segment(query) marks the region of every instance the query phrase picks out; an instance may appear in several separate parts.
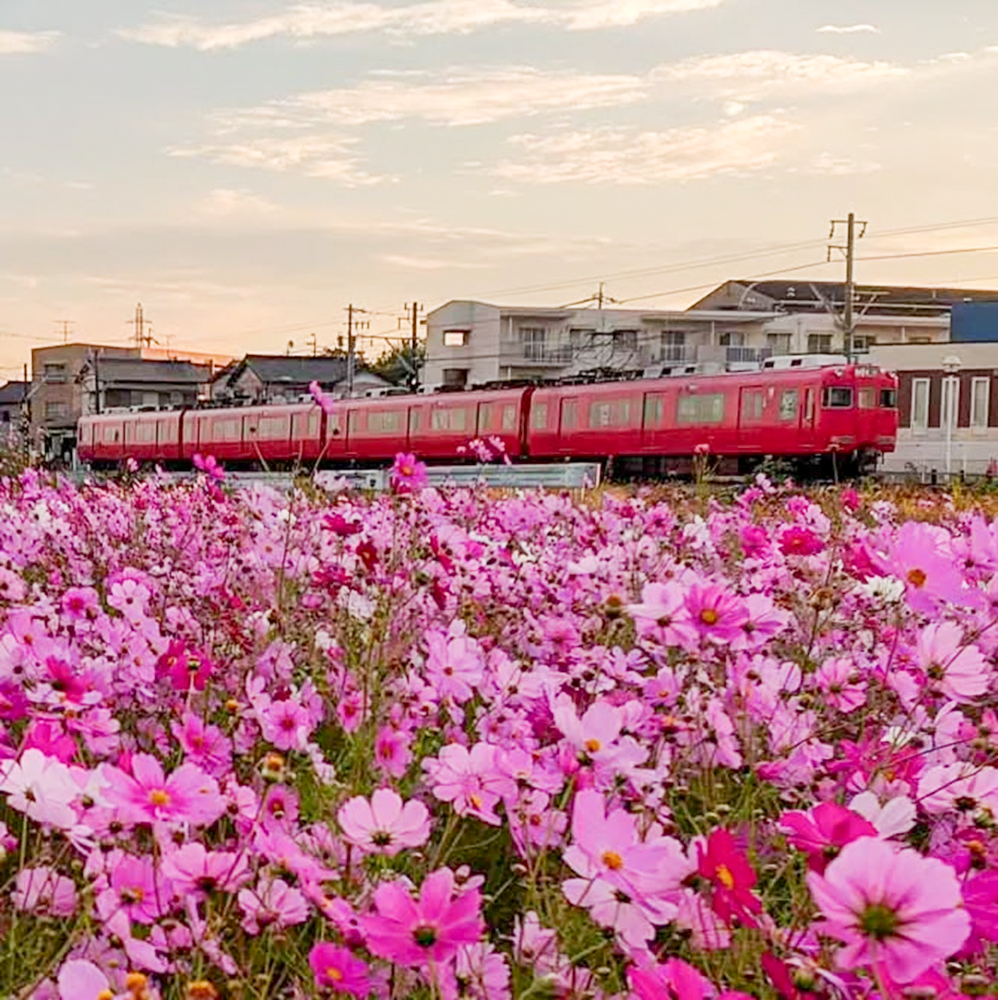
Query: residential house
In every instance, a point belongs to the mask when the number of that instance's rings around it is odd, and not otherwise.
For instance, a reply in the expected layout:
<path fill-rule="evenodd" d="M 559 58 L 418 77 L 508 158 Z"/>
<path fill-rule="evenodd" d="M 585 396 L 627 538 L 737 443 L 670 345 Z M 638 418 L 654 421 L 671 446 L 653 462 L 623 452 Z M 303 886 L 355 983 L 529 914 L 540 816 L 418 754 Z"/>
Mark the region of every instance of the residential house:
<path fill-rule="evenodd" d="M 307 357 L 272 355 L 248 355 L 242 359 L 226 367 L 214 378 L 211 388 L 211 399 L 223 402 L 290 402 L 308 394 L 310 384 L 316 382 L 326 392 L 336 396 L 345 396 L 348 392 L 347 359 L 341 356 L 317 356 Z M 374 395 L 391 388 L 391 384 L 358 364 L 354 370 L 353 391 L 354 396 Z"/>
<path fill-rule="evenodd" d="M 14 441 L 19 440 L 23 427 L 23 419 L 25 403 L 30 384 L 22 381 L 10 381 L 0 387 L 0 448 Z"/>

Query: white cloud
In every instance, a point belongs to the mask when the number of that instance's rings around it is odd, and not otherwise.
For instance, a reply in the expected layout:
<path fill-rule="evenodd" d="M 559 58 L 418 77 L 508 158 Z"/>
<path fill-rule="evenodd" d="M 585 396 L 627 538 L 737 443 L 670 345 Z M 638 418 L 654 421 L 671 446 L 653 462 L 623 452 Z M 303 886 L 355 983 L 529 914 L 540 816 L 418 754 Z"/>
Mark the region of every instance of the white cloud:
<path fill-rule="evenodd" d="M 351 151 L 357 140 L 351 137 L 320 135 L 286 138 L 269 137 L 250 139 L 240 142 L 208 144 L 194 147 L 176 147 L 168 151 L 173 157 L 204 158 L 215 164 L 242 167 L 253 167 L 282 173 L 299 172 L 311 177 L 334 181 L 349 187 L 372 184 L 384 179 L 367 173 L 359 167 L 359 157 Z"/>
<path fill-rule="evenodd" d="M 543 71 L 526 65 L 494 69 L 451 69 L 439 74 L 381 74 L 354 87 L 304 94 L 272 106 L 278 118 L 284 113 L 283 126 L 302 119 L 345 126 L 419 118 L 433 124 L 473 125 L 568 108 L 580 110 L 622 105 L 639 101 L 647 97 L 647 89 L 641 77 Z"/>
<path fill-rule="evenodd" d="M 844 26 L 832 25 L 825 25 L 817 29 L 818 33 L 843 35 L 865 33 L 880 34 L 880 29 L 873 24 L 864 24 L 842 25 Z"/>
<path fill-rule="evenodd" d="M 278 206 L 258 196 L 246 189 L 214 189 L 199 206 L 202 214 L 214 217 L 258 217 L 272 215 L 279 210 Z"/>
<path fill-rule="evenodd" d="M 677 85 L 693 84 L 699 92 L 709 87 L 721 98 L 743 102 L 779 95 L 795 97 L 808 91 L 815 92 L 849 91 L 905 76 L 911 72 L 907 67 L 886 61 L 869 61 L 824 54 L 802 54 L 773 50 L 755 50 L 735 53 L 694 58 L 657 68 L 653 75 L 660 81 Z"/>
<path fill-rule="evenodd" d="M 826 152 L 814 158 L 811 162 L 802 172 L 812 174 L 838 176 L 848 176 L 874 173 L 882 169 L 881 164 L 867 160 L 862 160 L 849 156 L 837 155 Z"/>
<path fill-rule="evenodd" d="M 465 261 L 460 261 L 392 254 L 382 254 L 379 259 L 387 265 L 408 270 L 428 271 L 462 269 L 478 269 L 484 267 L 484 264 Z"/>
<path fill-rule="evenodd" d="M 532 183 L 574 183 L 634 185 L 697 180 L 723 174 L 748 173 L 773 165 L 780 157 L 780 142 L 799 128 L 778 115 L 759 115 L 707 128 L 676 128 L 663 131 L 643 131 L 609 128 L 572 131 L 543 136 L 529 134 L 517 136 L 510 140 L 525 153 L 524 159 L 503 161 L 493 172 L 509 180 Z"/>
<path fill-rule="evenodd" d="M 50 31 L 30 33 L 7 31 L 0 30 L 0 55 L 37 54 L 50 49 L 56 42 L 59 37 L 59 32 Z"/>
<path fill-rule="evenodd" d="M 333 3 L 305 3 L 293 5 L 284 11 L 250 21 L 212 25 L 193 18 L 172 17 L 153 24 L 118 31 L 121 37 L 142 43 L 170 47 L 190 47 L 203 51 L 232 48 L 271 38 L 283 37 L 298 41 L 349 34 L 378 31 L 407 36 L 467 33 L 503 24 L 540 24 L 572 30 L 590 30 L 633 26 L 644 19 L 717 7 L 725 0 L 549 0 L 545 3 L 519 3 L 514 0 L 425 0 L 400 6 L 386 6 L 361 0 L 344 0 Z"/>

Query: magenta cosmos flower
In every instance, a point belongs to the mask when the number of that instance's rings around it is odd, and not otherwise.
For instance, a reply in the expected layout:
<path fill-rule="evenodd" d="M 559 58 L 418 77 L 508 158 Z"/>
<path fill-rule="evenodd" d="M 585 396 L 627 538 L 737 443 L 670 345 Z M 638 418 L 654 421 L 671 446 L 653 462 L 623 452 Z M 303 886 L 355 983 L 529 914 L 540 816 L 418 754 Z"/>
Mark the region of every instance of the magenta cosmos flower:
<path fill-rule="evenodd" d="M 452 870 L 444 868 L 431 873 L 424 881 L 418 899 L 414 899 L 404 882 L 398 880 L 379 885 L 374 894 L 374 904 L 378 913 L 362 917 L 361 925 L 369 950 L 376 955 L 391 962 L 411 967 L 421 967 L 430 963 L 442 963 L 452 960 L 460 947 L 477 942 L 486 928 L 480 914 L 481 898 L 478 888 L 468 890 L 455 896 L 455 880 Z"/>
<path fill-rule="evenodd" d="M 429 811 L 418 799 L 405 802 L 393 789 L 383 788 L 374 792 L 369 801 L 361 795 L 348 800 L 338 811 L 337 817 L 346 840 L 365 853 L 393 856 L 403 849 L 422 846 L 429 838 L 431 826 Z"/>
<path fill-rule="evenodd" d="M 808 812 L 798 811 L 785 812 L 780 819 L 780 827 L 788 832 L 788 842 L 794 847 L 808 855 L 808 865 L 810 870 L 822 873 L 833 858 L 837 856 L 845 845 L 862 837 L 875 837 L 879 834 L 876 828 L 870 821 L 849 809 L 834 802 L 826 802 L 818 805 Z"/>
<path fill-rule="evenodd" d="M 392 466 L 390 476 L 392 485 L 398 490 L 418 490 L 425 486 L 428 481 L 426 466 L 417 459 L 415 455 L 407 453 L 398 453 Z"/>
<path fill-rule="evenodd" d="M 970 933 L 971 919 L 962 905 L 960 885 L 953 869 L 938 859 L 927 858 L 910 849 L 896 851 L 883 840 L 866 837 L 848 844 L 822 875 L 808 873 L 808 887 L 827 921 L 819 929 L 845 943 L 837 957 L 838 967 L 848 970 L 863 966 L 880 968 L 897 983 L 908 984 L 929 968 L 959 951 Z"/>
<path fill-rule="evenodd" d="M 309 963 L 315 977 L 317 986 L 339 993 L 360 997 L 366 997 L 372 989 L 366 964 L 355 956 L 346 948 L 325 942 L 314 945 L 309 954 Z"/>

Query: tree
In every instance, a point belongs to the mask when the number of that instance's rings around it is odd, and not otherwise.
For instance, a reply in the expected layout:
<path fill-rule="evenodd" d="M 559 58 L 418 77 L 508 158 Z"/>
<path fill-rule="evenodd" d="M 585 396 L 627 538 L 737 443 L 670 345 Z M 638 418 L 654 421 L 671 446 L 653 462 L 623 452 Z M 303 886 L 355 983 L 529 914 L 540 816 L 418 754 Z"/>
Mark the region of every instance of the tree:
<path fill-rule="evenodd" d="M 407 385 L 411 387 L 415 384 L 418 371 L 421 371 L 425 363 L 425 344 L 419 343 L 414 354 L 410 341 L 395 344 L 378 358 L 368 365 L 369 370 L 396 385 Z"/>

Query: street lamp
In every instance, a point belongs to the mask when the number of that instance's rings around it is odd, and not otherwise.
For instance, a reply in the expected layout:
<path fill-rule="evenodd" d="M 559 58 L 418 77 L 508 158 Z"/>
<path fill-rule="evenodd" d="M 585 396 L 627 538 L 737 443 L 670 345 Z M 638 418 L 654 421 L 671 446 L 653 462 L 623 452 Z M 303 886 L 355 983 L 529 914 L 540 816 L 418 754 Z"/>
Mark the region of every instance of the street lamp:
<path fill-rule="evenodd" d="M 948 481 L 951 475 L 953 430 L 956 418 L 956 397 L 959 385 L 958 374 L 962 366 L 962 362 L 960 358 L 954 355 L 949 355 L 942 360 L 942 367 L 947 376 L 948 390 L 946 404 L 946 472 Z"/>

